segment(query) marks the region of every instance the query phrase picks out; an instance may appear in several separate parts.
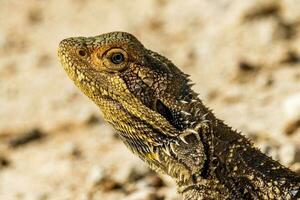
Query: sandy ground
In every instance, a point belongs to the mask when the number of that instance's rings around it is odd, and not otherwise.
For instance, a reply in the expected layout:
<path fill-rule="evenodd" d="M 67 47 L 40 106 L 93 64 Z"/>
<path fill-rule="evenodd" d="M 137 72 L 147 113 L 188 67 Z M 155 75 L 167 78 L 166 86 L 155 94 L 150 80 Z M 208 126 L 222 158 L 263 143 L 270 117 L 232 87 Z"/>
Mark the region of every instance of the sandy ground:
<path fill-rule="evenodd" d="M 130 32 L 137 36 L 147 47 L 166 56 L 187 73 L 191 74 L 196 84 L 194 88 L 206 104 L 213 109 L 216 115 L 252 139 L 257 147 L 293 170 L 300 172 L 300 6 L 297 0 L 254 0 L 250 1 L 232 0 L 187 0 L 133 0 L 129 1 L 115 0 L 38 0 L 0 0 L 0 200 L 67 200 L 71 199 L 88 200 L 113 200 L 117 199 L 134 200 L 179 200 L 174 183 L 167 177 L 153 173 L 121 143 L 111 127 L 104 122 L 97 107 L 75 88 L 58 63 L 56 52 L 59 41 L 69 36 L 90 36 L 117 30 Z"/>

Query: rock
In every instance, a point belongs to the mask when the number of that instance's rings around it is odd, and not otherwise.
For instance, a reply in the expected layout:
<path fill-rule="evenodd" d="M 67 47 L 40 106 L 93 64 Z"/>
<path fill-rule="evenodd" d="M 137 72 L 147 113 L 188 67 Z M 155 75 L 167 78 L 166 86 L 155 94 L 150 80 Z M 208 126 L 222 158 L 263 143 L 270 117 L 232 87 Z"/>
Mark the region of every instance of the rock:
<path fill-rule="evenodd" d="M 92 186 L 98 185 L 106 176 L 106 174 L 103 168 L 102 168 L 98 166 L 94 166 L 90 171 L 89 176 L 88 174 L 87 180 L 88 184 L 90 184 Z"/>
<path fill-rule="evenodd" d="M 146 184 L 151 187 L 158 188 L 163 187 L 165 185 L 163 181 L 159 176 L 155 175 L 149 175 L 151 176 L 147 176 L 145 179 Z"/>
<path fill-rule="evenodd" d="M 105 178 L 104 179 L 100 181 L 99 185 L 101 190 L 105 192 L 111 191 L 113 190 L 122 189 L 123 185 L 122 187 L 122 184 L 119 183 L 113 179 L 107 177 Z"/>
<path fill-rule="evenodd" d="M 28 21 L 31 25 L 35 25 L 41 22 L 42 22 L 43 18 L 43 16 L 44 12 L 39 8 L 37 7 L 33 7 L 35 8 L 31 8 L 28 12 L 28 17 L 27 15 Z"/>
<path fill-rule="evenodd" d="M 272 146 L 265 142 L 262 142 L 258 144 L 259 149 L 264 153 L 269 156 L 273 158 L 271 159 L 278 160 L 279 158 L 278 151 L 273 147 Z"/>
<path fill-rule="evenodd" d="M 294 133 L 299 127 L 300 129 L 300 93 L 296 93 L 286 98 L 286 99 L 283 103 L 283 110 L 286 120 L 284 127 L 284 132 L 289 135 Z"/>
<path fill-rule="evenodd" d="M 300 127 L 300 119 L 295 121 L 290 121 L 285 124 L 284 128 L 284 132 L 288 135 L 294 134 Z"/>
<path fill-rule="evenodd" d="M 128 194 L 130 194 L 138 189 L 140 189 L 147 188 L 149 185 L 146 180 L 148 176 L 151 176 L 151 171 L 147 168 L 146 168 L 142 165 L 132 165 L 127 171 L 125 175 L 121 180 L 124 186 L 124 191 Z M 151 180 L 148 181 L 151 182 Z"/>
<path fill-rule="evenodd" d="M 0 169 L 8 167 L 11 165 L 11 161 L 9 160 L 4 156 L 1 156 L 0 154 Z"/>
<path fill-rule="evenodd" d="M 97 114 L 94 113 L 90 114 L 90 115 L 86 120 L 86 124 L 89 125 L 94 125 L 99 124 L 103 121 L 102 120 Z"/>
<path fill-rule="evenodd" d="M 282 145 L 279 149 L 278 153 L 280 162 L 284 165 L 288 166 L 293 163 L 295 162 L 296 158 L 296 153 L 297 151 L 295 146 L 290 144 L 286 144 Z"/>
<path fill-rule="evenodd" d="M 285 56 L 281 61 L 282 64 L 291 64 L 289 65 L 298 64 L 300 61 L 300 56 L 296 53 L 298 52 L 292 51 L 288 51 Z"/>
<path fill-rule="evenodd" d="M 182 194 L 179 194 L 177 191 L 176 186 L 172 187 L 165 187 L 161 190 L 161 194 L 165 194 L 165 199 L 163 200 L 182 200 Z"/>
<path fill-rule="evenodd" d="M 122 173 L 119 174 L 120 179 L 120 182 L 125 183 L 135 182 L 146 177 L 148 175 L 152 173 L 153 173 L 149 168 L 144 165 L 140 165 L 140 164 L 138 165 L 131 165 L 125 172 L 123 169 Z"/>
<path fill-rule="evenodd" d="M 265 1 L 267 2 L 263 2 L 248 4 L 250 5 L 246 11 L 245 10 L 244 19 L 246 21 L 250 21 L 255 20 L 266 17 L 271 16 L 277 15 L 278 11 L 279 13 L 280 8 L 279 4 L 275 1 Z"/>
<path fill-rule="evenodd" d="M 64 149 L 67 155 L 69 155 L 75 158 L 80 158 L 82 155 L 82 153 L 79 147 L 74 143 L 70 142 L 66 144 L 65 143 Z"/>
<path fill-rule="evenodd" d="M 292 171 L 294 171 L 299 174 L 300 174 L 300 162 L 298 162 L 293 164 L 289 167 Z"/>
<path fill-rule="evenodd" d="M 251 81 L 253 81 L 257 76 L 258 71 L 259 73 L 260 68 L 261 67 L 257 65 L 248 61 L 242 60 L 240 60 L 237 65 L 237 69 L 235 73 L 233 74 L 232 79 L 233 82 L 241 83 L 245 83 Z"/>
<path fill-rule="evenodd" d="M 110 177 L 105 171 L 104 169 L 98 166 L 94 166 L 90 171 L 89 176 L 88 174 L 87 182 L 89 186 L 89 188 L 95 188 L 99 187 L 99 189 L 105 192 L 106 192 L 117 189 L 121 189 L 122 187 L 122 185 L 118 182 Z"/>
<path fill-rule="evenodd" d="M 122 183 L 124 191 L 127 194 L 131 194 L 135 192 L 135 191 L 142 190 L 150 188 L 157 188 L 155 189 L 161 188 L 166 185 L 165 184 L 164 182 L 157 174 L 151 173 L 153 172 L 148 170 L 146 171 L 139 171 L 139 172 L 134 168 L 132 168 L 131 172 L 128 177 L 127 182 L 124 182 Z"/>
<path fill-rule="evenodd" d="M 285 101 L 283 103 L 283 110 L 285 115 L 287 119 L 291 120 L 300 119 L 300 93 L 296 93 L 296 94 L 291 95 L 287 97 Z"/>
<path fill-rule="evenodd" d="M 10 147 L 12 148 L 16 148 L 32 142 L 39 140 L 41 140 L 45 135 L 40 129 L 36 128 L 22 134 L 16 138 L 12 139 L 9 143 Z"/>

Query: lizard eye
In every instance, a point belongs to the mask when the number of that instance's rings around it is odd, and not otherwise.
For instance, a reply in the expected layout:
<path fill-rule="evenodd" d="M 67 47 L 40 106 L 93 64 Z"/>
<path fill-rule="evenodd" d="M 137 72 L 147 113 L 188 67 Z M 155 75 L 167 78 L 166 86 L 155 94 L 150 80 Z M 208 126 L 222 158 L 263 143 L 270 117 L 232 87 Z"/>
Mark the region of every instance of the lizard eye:
<path fill-rule="evenodd" d="M 111 57 L 111 62 L 113 62 L 115 64 L 119 64 L 124 61 L 124 55 L 122 53 L 118 52 L 114 53 Z"/>
<path fill-rule="evenodd" d="M 87 52 L 83 49 L 79 49 L 78 51 L 77 49 L 77 54 L 81 57 L 85 57 L 87 54 Z"/>
<path fill-rule="evenodd" d="M 123 69 L 127 66 L 128 54 L 123 49 L 119 48 L 114 48 L 112 49 L 111 49 L 105 53 L 103 63 L 104 61 L 104 65 L 109 69 L 107 70 L 114 71 L 118 71 Z M 100 57 L 101 59 L 101 56 L 98 55 L 98 59 Z"/>

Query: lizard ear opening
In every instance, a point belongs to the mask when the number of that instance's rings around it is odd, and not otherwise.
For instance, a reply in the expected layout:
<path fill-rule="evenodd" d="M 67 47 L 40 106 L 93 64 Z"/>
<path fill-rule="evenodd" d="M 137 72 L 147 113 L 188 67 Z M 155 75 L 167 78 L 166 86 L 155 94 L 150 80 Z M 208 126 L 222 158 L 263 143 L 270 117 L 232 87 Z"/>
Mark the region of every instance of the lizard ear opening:
<path fill-rule="evenodd" d="M 172 121 L 173 120 L 173 116 L 172 113 L 169 108 L 162 103 L 158 98 L 155 102 L 155 110 L 163 116 L 169 121 Z"/>
<path fill-rule="evenodd" d="M 156 111 L 160 114 L 173 126 L 177 129 L 179 130 L 183 130 L 183 127 L 178 122 L 177 116 L 160 100 L 158 99 L 157 98 L 154 102 L 154 107 L 155 111 Z"/>

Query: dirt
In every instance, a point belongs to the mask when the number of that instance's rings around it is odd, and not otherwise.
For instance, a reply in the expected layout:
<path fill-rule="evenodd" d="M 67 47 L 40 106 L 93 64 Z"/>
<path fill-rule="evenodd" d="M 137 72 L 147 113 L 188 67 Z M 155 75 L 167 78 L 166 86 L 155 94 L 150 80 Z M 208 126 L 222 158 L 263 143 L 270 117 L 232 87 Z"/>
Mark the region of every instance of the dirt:
<path fill-rule="evenodd" d="M 117 199 L 134 200 L 179 200 L 174 183 L 168 177 L 154 173 L 129 151 L 119 139 L 113 129 L 105 123 L 98 108 L 81 93 L 68 78 L 58 62 L 56 54 L 59 41 L 69 36 L 91 36 L 112 31 L 126 31 L 134 34 L 143 42 L 145 46 L 166 56 L 187 73 L 191 75 L 196 84 L 194 88 L 206 105 L 212 108 L 217 116 L 252 139 L 257 147 L 293 170 L 300 173 L 300 4 L 295 0 L 237 1 L 239 0 L 199 1 L 164 0 L 128 1 L 114 0 L 110 1 L 98 0 L 29 0 L 25 1 L 3 0 L 0 4 L 0 199 L 11 200 L 67 200 L 71 199 L 88 200 L 113 200 Z"/>

